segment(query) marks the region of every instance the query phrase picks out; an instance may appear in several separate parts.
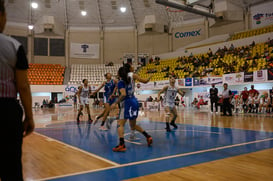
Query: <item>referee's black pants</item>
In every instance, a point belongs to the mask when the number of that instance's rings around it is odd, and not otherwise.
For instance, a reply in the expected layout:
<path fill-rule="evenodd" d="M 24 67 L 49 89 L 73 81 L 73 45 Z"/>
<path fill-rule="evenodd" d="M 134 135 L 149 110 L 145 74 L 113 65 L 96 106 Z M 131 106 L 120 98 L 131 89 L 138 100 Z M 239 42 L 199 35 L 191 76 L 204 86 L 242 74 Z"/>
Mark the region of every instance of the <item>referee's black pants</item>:
<path fill-rule="evenodd" d="M 227 111 L 231 117 L 232 113 L 230 101 L 230 98 L 226 98 L 224 99 L 223 100 L 223 113 L 225 116 Z"/>
<path fill-rule="evenodd" d="M 1 144 L 0 151 L 0 181 L 23 181 L 21 158 L 22 154 L 22 140 L 23 136 L 22 119 L 23 112 L 21 107 L 16 99 L 6 98 L 0 98 L 0 146 Z"/>
<path fill-rule="evenodd" d="M 211 112 L 213 112 L 213 103 L 215 106 L 215 111 L 218 112 L 218 98 L 212 98 L 210 99 L 211 105 Z"/>

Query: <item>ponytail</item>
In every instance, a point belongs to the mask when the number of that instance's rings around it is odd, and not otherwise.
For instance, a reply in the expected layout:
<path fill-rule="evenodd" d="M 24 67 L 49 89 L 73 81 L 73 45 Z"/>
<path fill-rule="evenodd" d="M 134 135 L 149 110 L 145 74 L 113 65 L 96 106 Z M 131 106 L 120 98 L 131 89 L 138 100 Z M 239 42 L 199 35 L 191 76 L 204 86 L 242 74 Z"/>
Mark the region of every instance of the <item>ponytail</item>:
<path fill-rule="evenodd" d="M 5 0 L 0 0 L 0 11 L 1 13 L 5 13 L 5 5 L 3 4 L 5 4 L 4 1 Z"/>
<path fill-rule="evenodd" d="M 118 74 L 121 79 L 122 80 L 128 85 L 129 84 L 131 79 L 129 78 L 128 77 L 128 73 L 131 71 L 127 68 L 129 67 L 124 66 L 122 67 L 120 67 L 118 71 Z"/>
<path fill-rule="evenodd" d="M 128 75 L 131 71 L 130 72 L 131 66 L 131 65 L 127 63 L 123 65 L 124 68 L 126 72 L 127 80 L 128 84 L 127 82 L 128 85 L 131 81 L 131 77 Z"/>

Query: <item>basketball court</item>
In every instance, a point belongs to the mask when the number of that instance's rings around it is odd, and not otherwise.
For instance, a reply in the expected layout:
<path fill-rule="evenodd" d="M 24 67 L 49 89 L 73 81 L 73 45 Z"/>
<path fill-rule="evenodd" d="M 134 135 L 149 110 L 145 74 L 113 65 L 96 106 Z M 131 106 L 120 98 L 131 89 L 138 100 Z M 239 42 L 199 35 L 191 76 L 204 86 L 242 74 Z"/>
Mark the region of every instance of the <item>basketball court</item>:
<path fill-rule="evenodd" d="M 272 106 L 268 112 L 268 104 L 263 106 L 262 113 L 235 113 L 231 117 L 209 112 L 209 103 L 210 99 L 209 90 L 213 83 L 219 88 L 218 96 L 222 94 L 223 83 L 228 83 L 233 95 L 240 95 L 245 86 L 249 88 L 252 83 L 261 95 L 272 92 L 273 76 L 273 15 L 272 11 L 273 1 L 257 0 L 136 0 L 27 0 L 5 0 L 7 15 L 7 24 L 3 33 L 13 37 L 24 47 L 29 62 L 28 79 L 31 87 L 35 132 L 23 139 L 23 154 L 22 158 L 24 178 L 27 181 L 43 181 L 47 180 L 66 181 L 101 181 L 130 180 L 141 181 L 222 180 L 226 181 L 237 180 L 254 180 L 271 181 L 273 177 L 273 121 Z M 99 130 L 100 122 L 96 124 L 88 124 L 88 117 L 85 109 L 79 125 L 76 121 L 78 112 L 76 106 L 80 98 L 75 99 L 84 79 L 88 81 L 86 92 L 93 92 L 104 84 L 107 72 L 116 78 L 119 69 L 124 63 L 131 63 L 140 77 L 149 80 L 148 84 L 136 83 L 135 97 L 143 104 L 137 122 L 153 139 L 153 145 L 148 147 L 145 137 L 137 132 L 135 140 L 130 140 L 130 130 L 128 122 L 125 127 L 125 138 L 126 152 L 113 152 L 112 148 L 118 144 L 117 122 L 115 119 L 108 131 Z M 178 107 L 177 128 L 167 133 L 165 129 L 165 114 L 160 105 L 146 99 L 157 98 L 159 90 L 168 85 L 170 75 L 176 78 L 176 88 L 186 92 L 184 98 L 178 97 L 178 102 L 183 103 L 185 107 Z M 92 120 L 103 111 L 103 90 L 93 97 L 88 95 Z M 199 109 L 192 107 L 192 99 L 204 97 L 207 107 Z M 111 112 L 109 116 L 113 117 L 117 113 Z"/>
<path fill-rule="evenodd" d="M 163 173 L 169 173 L 173 179 L 182 180 L 185 176 L 174 175 L 171 173 L 178 173 L 188 168 L 197 167 L 209 167 L 203 171 L 210 176 L 202 178 L 208 178 L 212 176 L 217 180 L 226 176 L 242 180 L 249 178 L 250 180 L 258 171 L 263 173 L 264 180 L 271 180 L 272 172 L 272 161 L 271 157 L 264 157 L 260 158 L 254 155 L 260 154 L 265 156 L 268 153 L 272 153 L 273 144 L 272 115 L 248 114 L 238 114 L 231 117 L 225 117 L 218 115 L 191 109 L 179 110 L 178 124 L 178 128 L 169 133 L 165 132 L 164 111 L 157 112 L 145 111 L 141 111 L 138 122 L 153 138 L 154 142 L 152 146 L 148 148 L 144 135 L 136 134 L 137 140 L 129 140 L 129 123 L 126 124 L 125 137 L 127 152 L 113 152 L 112 149 L 117 143 L 118 139 L 116 125 L 116 120 L 113 123 L 110 130 L 106 131 L 99 130 L 99 123 L 95 125 L 87 123 L 87 115 L 83 116 L 81 123 L 77 125 L 75 120 L 76 114 L 75 109 L 63 107 L 56 109 L 37 110 L 36 115 L 37 126 L 33 135 L 25 139 L 23 160 L 37 164 L 37 166 L 29 168 L 27 163 L 24 163 L 25 167 L 24 172 L 26 180 L 106 180 L 124 180 L 134 178 L 142 180 L 148 179 L 145 175 L 150 175 L 151 179 L 168 180 L 169 176 L 164 175 Z M 264 170 L 257 170 L 253 172 L 249 165 L 259 162 L 257 169 L 260 165 Z M 233 164 L 237 167 L 243 167 L 246 172 L 239 172 L 235 170 L 229 170 L 228 167 L 233 167 Z M 221 165 L 221 168 L 216 167 L 212 172 L 210 169 L 212 163 Z M 97 108 L 92 110 L 93 116 L 99 113 L 102 109 Z M 226 163 L 225 162 L 230 159 L 234 159 L 234 163 Z M 216 173 L 227 167 L 227 172 Z M 32 149 L 32 154 L 28 153 L 28 149 Z M 191 179 L 195 180 L 194 174 Z M 38 159 L 39 154 L 43 156 Z M 254 180 L 259 180 L 259 178 L 254 178 Z"/>

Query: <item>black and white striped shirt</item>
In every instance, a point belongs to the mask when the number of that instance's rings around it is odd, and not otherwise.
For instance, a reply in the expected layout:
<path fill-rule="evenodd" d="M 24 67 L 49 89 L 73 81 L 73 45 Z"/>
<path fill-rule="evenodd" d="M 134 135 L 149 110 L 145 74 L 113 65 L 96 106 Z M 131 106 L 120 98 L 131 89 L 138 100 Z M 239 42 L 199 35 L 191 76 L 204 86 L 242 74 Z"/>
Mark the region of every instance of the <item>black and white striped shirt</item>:
<path fill-rule="evenodd" d="M 0 34 L 0 98 L 16 98 L 17 96 L 17 92 L 15 82 L 15 69 L 19 69 L 23 70 L 28 69 L 28 63 L 25 52 L 22 45 L 16 40 L 1 33 Z"/>

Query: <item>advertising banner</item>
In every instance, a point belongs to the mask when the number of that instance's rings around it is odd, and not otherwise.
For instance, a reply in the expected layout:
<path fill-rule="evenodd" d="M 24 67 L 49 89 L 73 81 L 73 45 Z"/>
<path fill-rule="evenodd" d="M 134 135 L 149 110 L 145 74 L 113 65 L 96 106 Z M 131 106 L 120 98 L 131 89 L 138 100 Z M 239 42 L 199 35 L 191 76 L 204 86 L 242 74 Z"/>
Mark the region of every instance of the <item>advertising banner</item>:
<path fill-rule="evenodd" d="M 200 85 L 210 85 L 208 79 L 208 77 L 202 77 L 204 78 L 200 78 Z"/>
<path fill-rule="evenodd" d="M 241 73 L 235 73 L 234 78 L 234 83 L 235 83 L 239 84 L 244 82 L 244 72 L 239 72 Z"/>
<path fill-rule="evenodd" d="M 236 83 L 235 82 L 235 74 L 224 74 L 223 77 L 223 83 L 232 84 Z"/>
<path fill-rule="evenodd" d="M 99 44 L 95 44 L 79 43 L 71 43 L 70 46 L 70 57 L 75 58 L 81 58 L 94 59 L 98 59 L 99 57 L 100 52 L 99 51 Z"/>
<path fill-rule="evenodd" d="M 267 81 L 267 70 L 258 70 L 260 71 L 255 71 L 254 74 L 254 82 L 262 82 Z"/>
<path fill-rule="evenodd" d="M 194 77 L 193 80 L 193 85 L 195 86 L 199 86 L 200 84 L 200 77 Z"/>
<path fill-rule="evenodd" d="M 185 79 L 178 79 L 178 86 L 185 86 Z"/>
<path fill-rule="evenodd" d="M 273 21 L 273 11 L 272 9 L 273 5 L 272 1 L 267 3 L 263 3 L 259 5 L 251 7 L 251 12 L 252 28 L 258 28 L 263 27 L 268 25 L 272 25 Z"/>
<path fill-rule="evenodd" d="M 253 82 L 253 72 L 249 73 L 244 73 L 244 82 Z"/>
<path fill-rule="evenodd" d="M 222 84 L 223 82 L 223 78 L 221 77 L 210 77 L 206 78 L 208 79 L 208 84 L 211 84 L 209 85 L 214 84 Z"/>
<path fill-rule="evenodd" d="M 268 72 L 268 80 L 273 80 L 273 69 L 269 69 L 267 70 Z"/>
<path fill-rule="evenodd" d="M 185 81 L 185 86 L 192 86 L 192 78 L 186 78 Z"/>

